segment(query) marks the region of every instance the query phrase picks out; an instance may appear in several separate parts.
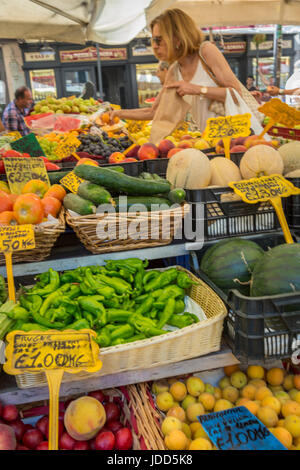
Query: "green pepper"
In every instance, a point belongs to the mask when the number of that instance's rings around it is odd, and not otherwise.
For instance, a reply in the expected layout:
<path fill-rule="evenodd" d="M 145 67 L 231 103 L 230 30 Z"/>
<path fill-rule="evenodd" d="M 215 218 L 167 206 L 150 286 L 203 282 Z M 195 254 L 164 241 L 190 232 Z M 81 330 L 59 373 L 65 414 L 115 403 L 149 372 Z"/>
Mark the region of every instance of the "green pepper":
<path fill-rule="evenodd" d="M 127 343 L 127 340 L 123 338 L 118 338 L 114 340 L 113 340 L 111 344 L 111 346 L 113 346 Z"/>
<path fill-rule="evenodd" d="M 132 288 L 130 284 L 124 280 L 119 278 L 111 278 L 105 275 L 100 274 L 97 277 L 101 282 L 111 287 L 119 294 L 123 294 L 130 293 L 132 292 Z"/>
<path fill-rule="evenodd" d="M 160 329 L 165 325 L 173 314 L 175 309 L 175 299 L 171 297 L 172 298 L 169 298 L 165 306 L 165 307 L 160 316 L 156 326 Z"/>
<path fill-rule="evenodd" d="M 37 312 L 33 312 L 32 315 L 33 318 L 37 324 L 47 327 L 49 329 L 61 329 L 67 326 L 67 321 L 56 322 L 52 322 L 48 320 L 48 319 L 41 315 Z"/>
<path fill-rule="evenodd" d="M 176 285 L 171 285 L 167 287 L 166 288 L 158 298 L 158 302 L 164 302 L 170 298 L 171 297 L 173 297 L 175 299 L 181 298 L 182 300 L 185 296 L 185 290 Z"/>
<path fill-rule="evenodd" d="M 103 305 L 99 300 L 99 297 L 102 299 L 104 298 L 101 296 L 91 296 L 89 297 L 79 297 L 78 300 L 79 305 L 82 309 L 91 313 L 96 316 L 96 321 L 100 326 L 104 326 L 107 322 L 107 315 L 106 310 Z"/>
<path fill-rule="evenodd" d="M 151 280 L 153 280 L 157 278 L 160 274 L 160 272 L 156 270 L 150 270 L 146 272 L 143 277 L 143 283 L 144 285 L 148 283 Z"/>
<path fill-rule="evenodd" d="M 134 328 L 128 324 L 126 324 L 120 326 L 113 331 L 111 333 L 111 337 L 112 341 L 113 341 L 120 338 L 125 339 L 131 337 L 134 333 Z"/>
<path fill-rule="evenodd" d="M 142 270 L 138 270 L 135 276 L 134 281 L 134 296 L 136 296 L 140 295 L 143 289 L 143 272 Z"/>
<path fill-rule="evenodd" d="M 154 310 L 153 308 L 150 312 L 150 315 L 149 315 L 151 319 L 155 319 L 157 317 L 158 311 L 158 310 L 154 308 Z"/>
<path fill-rule="evenodd" d="M 37 330 L 38 331 L 44 331 L 49 330 L 49 328 L 41 325 L 42 324 L 36 323 L 24 323 L 17 329 L 19 329 L 26 332 Z"/>
<path fill-rule="evenodd" d="M 78 320 L 71 324 L 67 325 L 67 327 L 63 329 L 72 329 L 77 330 L 86 329 L 90 329 L 90 326 L 87 320 L 83 318 L 83 319 Z"/>
<path fill-rule="evenodd" d="M 148 296 L 148 297 L 139 307 L 136 311 L 137 314 L 143 315 L 151 310 L 154 300 L 151 296 Z"/>
<path fill-rule="evenodd" d="M 0 305 L 4 303 L 7 299 L 7 293 L 5 280 L 3 276 L 0 276 Z"/>
<path fill-rule="evenodd" d="M 51 267 L 49 270 L 49 283 L 45 286 L 41 288 L 35 287 L 31 288 L 29 293 L 38 295 L 43 296 L 50 294 L 58 289 L 60 285 L 60 281 L 58 272 L 54 271 Z"/>
<path fill-rule="evenodd" d="M 96 320 L 90 312 L 84 311 L 82 313 L 83 318 L 85 318 L 89 323 L 90 327 L 93 327 Z"/>
<path fill-rule="evenodd" d="M 36 287 L 37 287 L 41 288 L 46 286 L 50 281 L 49 275 L 49 271 L 42 273 L 36 276 L 35 279 L 36 281 L 37 279 Z"/>
<path fill-rule="evenodd" d="M 129 343 L 141 340 L 146 339 L 146 336 L 144 334 L 140 333 L 140 334 L 135 335 L 131 337 L 126 340 L 126 343 Z"/>
<path fill-rule="evenodd" d="M 66 271 L 62 274 L 61 273 L 60 280 L 61 284 L 70 283 L 76 282 L 79 283 L 83 281 L 83 277 L 82 268 L 79 267 L 74 270 Z"/>
<path fill-rule="evenodd" d="M 8 313 L 7 314 L 8 317 L 13 319 L 17 321 L 17 320 L 21 320 L 24 322 L 28 321 L 30 314 L 26 309 L 20 306 L 16 305 L 13 309 L 13 310 Z"/>
<path fill-rule="evenodd" d="M 134 313 L 135 312 L 123 309 L 119 309 L 109 308 L 111 309 L 107 309 L 107 317 L 108 323 L 119 322 L 127 322 Z"/>
<path fill-rule="evenodd" d="M 167 270 L 160 273 L 156 278 L 151 280 L 149 283 L 145 284 L 144 288 L 146 292 L 154 291 L 155 290 L 159 288 L 162 288 L 170 284 L 177 279 L 178 272 L 176 268 L 171 268 Z"/>
<path fill-rule="evenodd" d="M 180 299 L 175 301 L 175 308 L 174 313 L 177 314 L 181 313 L 183 312 L 185 308 L 185 304 L 183 300 Z"/>
<path fill-rule="evenodd" d="M 95 340 L 97 344 L 101 347 L 107 347 L 111 345 L 111 339 L 109 331 L 105 328 L 103 328 L 99 331 Z"/>
<path fill-rule="evenodd" d="M 193 281 L 187 273 L 179 271 L 179 273 L 177 277 L 177 285 L 182 288 L 185 289 L 197 284 L 197 282 Z"/>
<path fill-rule="evenodd" d="M 143 329 L 146 327 L 152 328 L 150 327 L 156 327 L 156 323 L 155 321 L 150 319 L 151 318 L 144 317 L 138 314 L 135 314 L 135 313 L 129 317 L 128 322 L 131 325 L 138 331 L 143 333 Z"/>
<path fill-rule="evenodd" d="M 20 301 L 21 305 L 27 310 L 31 313 L 40 311 L 40 309 L 43 303 L 43 299 L 39 295 L 33 294 L 27 294 L 23 299 L 23 303 L 22 301 L 22 297 L 21 295 Z"/>
<path fill-rule="evenodd" d="M 167 324 L 175 327 L 180 328 L 180 329 L 195 323 L 195 319 L 193 318 L 192 314 L 182 314 L 184 315 L 173 314 L 169 319 L 167 322 Z M 200 320 L 196 317 L 198 321 Z"/>
<path fill-rule="evenodd" d="M 146 337 L 150 337 L 160 335 L 165 334 L 169 332 L 168 330 L 163 330 L 159 328 L 145 325 L 140 330 Z"/>
<path fill-rule="evenodd" d="M 109 270 L 113 270 L 117 268 L 121 268 L 124 267 L 133 273 L 136 271 L 143 269 L 148 266 L 149 263 L 148 260 L 144 260 L 144 261 L 138 258 L 128 258 L 124 260 L 116 260 L 118 261 L 108 260 L 106 262 L 106 268 Z"/>
<path fill-rule="evenodd" d="M 47 296 L 45 300 L 44 300 L 39 312 L 41 316 L 43 316 L 54 301 L 58 300 L 61 296 L 61 294 L 59 290 L 56 290 Z"/>
<path fill-rule="evenodd" d="M 109 299 L 104 298 L 103 303 L 103 305 L 107 308 L 118 308 L 120 307 L 120 303 L 117 297 L 113 297 Z"/>

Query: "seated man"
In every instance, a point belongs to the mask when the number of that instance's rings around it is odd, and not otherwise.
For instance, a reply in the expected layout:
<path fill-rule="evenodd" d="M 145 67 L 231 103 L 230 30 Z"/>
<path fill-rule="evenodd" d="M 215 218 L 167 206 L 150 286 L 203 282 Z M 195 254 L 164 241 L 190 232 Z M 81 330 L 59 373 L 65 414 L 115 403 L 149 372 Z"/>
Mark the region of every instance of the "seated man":
<path fill-rule="evenodd" d="M 28 115 L 31 108 L 32 102 L 32 98 L 31 91 L 27 87 L 23 86 L 16 90 L 15 95 L 15 100 L 8 104 L 3 113 L 3 118 L 2 116 L 4 126 L 8 132 L 19 131 L 22 136 L 26 135 L 31 132 L 26 125 L 24 119 L 24 117 Z"/>

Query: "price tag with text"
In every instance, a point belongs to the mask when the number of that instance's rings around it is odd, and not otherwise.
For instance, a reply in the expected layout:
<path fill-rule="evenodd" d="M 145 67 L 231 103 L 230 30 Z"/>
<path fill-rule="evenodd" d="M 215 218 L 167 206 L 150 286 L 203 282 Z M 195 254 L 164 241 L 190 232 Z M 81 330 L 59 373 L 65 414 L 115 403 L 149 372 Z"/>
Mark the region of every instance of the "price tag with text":
<path fill-rule="evenodd" d="M 300 124 L 300 111 L 299 111 L 283 102 L 279 98 L 274 98 L 269 101 L 258 108 L 259 111 L 264 114 L 270 118 L 270 120 L 259 137 L 261 138 L 275 123 L 279 123 L 287 127 L 292 128 L 296 125 Z"/>
<path fill-rule="evenodd" d="M 230 142 L 232 138 L 239 137 L 245 137 L 250 135 L 251 131 L 251 114 L 249 113 L 237 115 L 213 118 L 209 118 L 207 121 L 207 125 L 203 134 L 202 137 L 207 140 L 214 146 L 220 139 L 223 139 L 224 144 L 225 156 L 230 159 Z"/>
<path fill-rule="evenodd" d="M 20 132 L 16 131 L 13 131 L 6 134 L 6 135 L 10 136 L 14 138 L 14 140 L 18 140 L 22 138 L 22 134 L 21 136 Z"/>
<path fill-rule="evenodd" d="M 247 180 L 243 180 L 236 182 L 230 182 L 229 185 L 234 191 L 237 194 L 241 197 L 244 202 L 252 204 L 266 201 L 270 201 L 276 212 L 287 242 L 293 244 L 293 240 L 289 230 L 283 210 L 281 201 L 281 197 L 287 197 L 293 195 L 300 195 L 300 189 L 295 186 L 281 175 L 271 175 L 269 176 L 264 176 Z"/>
<path fill-rule="evenodd" d="M 73 193 L 77 193 L 78 188 L 80 184 L 85 180 L 77 176 L 74 172 L 75 171 L 71 171 L 60 180 L 60 183 Z"/>
<path fill-rule="evenodd" d="M 75 136 L 74 135 L 70 135 L 63 138 L 59 141 L 55 151 L 55 154 L 61 159 L 68 158 L 71 154 L 77 157 L 76 158 L 80 159 L 81 158 L 75 155 L 77 149 L 81 144 L 80 140 Z"/>
<path fill-rule="evenodd" d="M 211 440 L 219 450 L 288 450 L 269 430 L 264 424 L 260 421 L 244 406 L 239 406 L 219 412 L 215 412 L 199 416 L 198 419 L 202 425 Z"/>
<path fill-rule="evenodd" d="M 32 157 L 36 157 L 45 156 L 45 155 L 36 137 L 33 133 L 31 133 L 11 143 L 10 145 L 12 149 L 22 153 L 27 153 Z"/>
<path fill-rule="evenodd" d="M 9 157 L 5 157 L 3 160 L 8 183 L 11 192 L 15 194 L 21 194 L 23 188 L 27 182 L 33 179 L 39 179 L 45 182 L 50 186 L 50 182 L 43 159 L 39 158 L 29 158 Z"/>
<path fill-rule="evenodd" d="M 51 330 L 42 332 L 38 331 L 25 332 L 21 331 L 12 331 L 7 335 L 6 360 L 3 368 L 7 374 L 15 375 L 27 372 L 32 373 L 45 372 L 47 378 L 49 389 L 49 450 L 57 450 L 58 444 L 59 389 L 64 371 L 71 373 L 77 373 L 81 371 L 91 372 L 95 372 L 101 369 L 102 363 L 99 358 L 99 347 L 95 341 L 96 336 L 96 332 L 84 329 L 79 331 L 71 330 L 59 331 Z"/>

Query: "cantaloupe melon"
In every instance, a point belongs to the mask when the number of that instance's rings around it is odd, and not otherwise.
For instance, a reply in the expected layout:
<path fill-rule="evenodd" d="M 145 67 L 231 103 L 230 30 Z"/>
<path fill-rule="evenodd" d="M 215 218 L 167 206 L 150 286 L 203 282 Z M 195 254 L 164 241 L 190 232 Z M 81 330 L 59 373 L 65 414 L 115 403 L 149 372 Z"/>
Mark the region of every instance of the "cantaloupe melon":
<path fill-rule="evenodd" d="M 248 179 L 257 177 L 283 173 L 283 169 L 284 167 L 282 158 L 279 152 L 270 146 L 264 145 L 257 145 L 247 150 L 243 156 L 240 163 L 240 169 L 243 179 Z"/>
<path fill-rule="evenodd" d="M 284 175 L 285 177 L 290 178 L 300 178 L 300 168 L 296 170 L 295 170 Z"/>
<path fill-rule="evenodd" d="M 211 178 L 211 185 L 218 185 L 224 187 L 228 186 L 228 183 L 231 182 L 239 181 L 242 179 L 240 171 L 237 165 L 232 161 L 224 157 L 216 157 L 210 160 L 210 164 L 212 173 Z"/>
<path fill-rule="evenodd" d="M 171 184 L 173 188 L 177 187 L 185 189 L 200 189 L 208 186 L 211 179 L 211 168 L 209 159 L 204 153 L 196 149 L 184 149 L 176 154 L 169 160 L 166 174 L 166 178 Z"/>
<path fill-rule="evenodd" d="M 284 169 L 283 174 L 285 175 L 295 170 L 296 170 L 300 169 L 300 142 L 298 141 L 293 141 L 295 142 L 290 142 L 281 146 L 278 150 L 282 158 L 284 166 Z"/>

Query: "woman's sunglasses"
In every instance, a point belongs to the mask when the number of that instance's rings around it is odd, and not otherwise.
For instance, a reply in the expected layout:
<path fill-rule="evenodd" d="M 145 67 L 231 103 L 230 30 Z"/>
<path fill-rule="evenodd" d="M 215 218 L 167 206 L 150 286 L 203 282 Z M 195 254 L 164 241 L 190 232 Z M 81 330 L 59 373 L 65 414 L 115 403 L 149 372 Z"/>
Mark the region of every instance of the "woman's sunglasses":
<path fill-rule="evenodd" d="M 159 46 L 162 40 L 162 37 L 160 36 L 153 36 L 152 38 L 152 42 L 156 44 L 158 46 Z"/>

